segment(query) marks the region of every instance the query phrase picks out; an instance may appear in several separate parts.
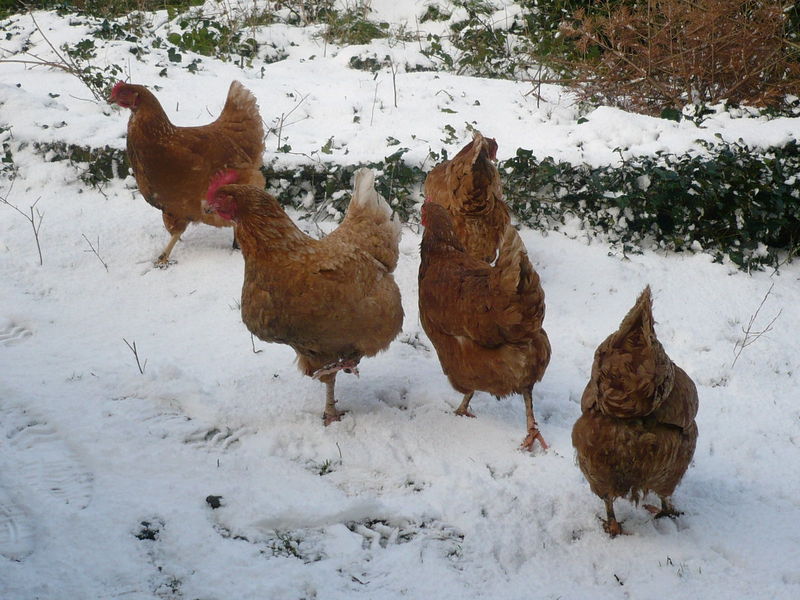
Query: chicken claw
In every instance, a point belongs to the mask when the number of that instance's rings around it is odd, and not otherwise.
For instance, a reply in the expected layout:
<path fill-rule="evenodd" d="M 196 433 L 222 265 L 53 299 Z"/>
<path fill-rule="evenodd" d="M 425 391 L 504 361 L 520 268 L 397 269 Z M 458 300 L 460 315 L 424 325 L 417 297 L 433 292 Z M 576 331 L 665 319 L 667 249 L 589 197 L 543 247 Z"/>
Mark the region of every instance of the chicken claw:
<path fill-rule="evenodd" d="M 520 447 L 522 449 L 527 450 L 532 452 L 536 439 L 540 442 L 543 450 L 548 450 L 549 446 L 546 442 L 536 426 L 529 428 L 527 436 L 523 441 Z"/>
<path fill-rule="evenodd" d="M 332 423 L 340 421 L 343 416 L 348 412 L 346 411 L 341 411 L 334 409 L 332 413 L 326 411 L 323 415 L 323 422 L 326 427 Z"/>
<path fill-rule="evenodd" d="M 153 264 L 155 268 L 162 269 L 166 269 L 173 265 L 178 261 L 170 260 L 162 255 L 156 260 L 155 260 Z"/>
<path fill-rule="evenodd" d="M 458 408 L 454 411 L 455 415 L 464 416 L 472 418 L 477 417 L 469 409 L 469 404 L 475 392 L 470 392 L 465 394 L 461 403 Z"/>
<path fill-rule="evenodd" d="M 674 508 L 669 499 L 662 497 L 661 500 L 661 507 L 660 509 L 656 506 L 648 504 L 644 505 L 644 508 L 653 515 L 656 520 L 664 517 L 675 518 L 682 515 L 683 513 Z"/>
<path fill-rule="evenodd" d="M 521 448 L 532 452 L 535 441 L 538 440 L 545 451 L 549 448 L 538 428 L 538 425 L 533 412 L 533 403 L 531 390 L 526 390 L 523 395 L 526 413 L 527 428 L 528 434 L 521 444 Z"/>
<path fill-rule="evenodd" d="M 323 376 L 338 373 L 336 372 L 343 371 L 349 374 L 353 374 L 359 377 L 358 361 L 352 360 L 344 360 L 340 359 L 339 361 L 326 365 L 315 371 L 311 376 L 315 379 L 320 380 Z"/>
<path fill-rule="evenodd" d="M 625 534 L 620 523 L 615 519 L 603 520 L 603 530 L 607 533 L 613 538 L 619 535 Z"/>
<path fill-rule="evenodd" d="M 613 497 L 605 497 L 603 499 L 605 504 L 607 516 L 606 520 L 601 519 L 604 531 L 610 535 L 613 538 L 619 535 L 627 535 L 623 530 L 620 522 L 616 518 L 613 506 Z"/>

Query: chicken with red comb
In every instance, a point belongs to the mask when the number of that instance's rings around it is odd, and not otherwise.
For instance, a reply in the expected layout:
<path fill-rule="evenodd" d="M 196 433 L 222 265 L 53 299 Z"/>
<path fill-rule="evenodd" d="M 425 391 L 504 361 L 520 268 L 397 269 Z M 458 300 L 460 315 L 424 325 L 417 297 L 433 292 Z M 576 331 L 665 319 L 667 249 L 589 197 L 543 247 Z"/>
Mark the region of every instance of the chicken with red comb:
<path fill-rule="evenodd" d="M 229 221 L 203 211 L 201 205 L 213 178 L 221 172 L 226 173 L 227 181 L 264 187 L 265 181 L 261 170 L 264 147 L 264 130 L 255 97 L 240 83 L 235 81 L 231 84 L 225 104 L 219 117 L 210 124 L 191 127 L 176 126 L 170 121 L 158 100 L 146 87 L 119 81 L 112 90 L 108 101 L 131 111 L 127 129 L 127 147 L 128 155 L 139 190 L 147 202 L 161 211 L 164 225 L 171 237 L 155 262 L 157 266 L 167 266 L 173 248 L 189 223 L 200 222 L 219 227 L 231 226 Z"/>

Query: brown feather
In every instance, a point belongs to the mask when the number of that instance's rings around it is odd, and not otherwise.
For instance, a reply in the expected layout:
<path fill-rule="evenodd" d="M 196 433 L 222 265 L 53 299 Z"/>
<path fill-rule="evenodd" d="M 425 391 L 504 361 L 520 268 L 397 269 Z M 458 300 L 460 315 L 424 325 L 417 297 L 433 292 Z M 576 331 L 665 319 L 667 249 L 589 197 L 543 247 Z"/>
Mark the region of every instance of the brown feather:
<path fill-rule="evenodd" d="M 607 338 L 596 350 L 590 381 L 585 388 L 581 403 L 582 416 L 575 423 L 572 434 L 572 442 L 577 451 L 578 463 L 593 492 L 612 506 L 614 498 L 627 497 L 636 502 L 650 491 L 660 495 L 665 506 L 684 474 L 693 456 L 697 437 L 695 418 L 698 408 L 698 399 L 695 385 L 686 373 L 672 362 L 657 339 L 653 325 L 651 292 L 648 285 L 623 321 L 618 330 Z"/>
<path fill-rule="evenodd" d="M 445 207 L 452 216 L 454 230 L 469 254 L 475 258 L 489 262 L 494 260 L 510 219 L 509 211 L 502 199 L 502 187 L 498 171 L 494 163 L 498 146 L 494 139 L 484 137 L 476 130 L 472 141 L 451 159 L 434 167 L 428 175 L 424 185 L 426 199 Z"/>
<path fill-rule="evenodd" d="M 221 171 L 232 170 L 237 173 L 237 183 L 255 185 L 263 188 L 266 182 L 260 170 L 264 150 L 263 125 L 254 96 L 235 80 L 230 87 L 225 104 L 219 117 L 210 124 L 194 127 L 179 127 L 171 123 L 156 97 L 144 86 L 119 83 L 115 88 L 111 101 L 116 102 L 120 98 L 131 98 L 131 115 L 128 123 L 127 140 L 128 154 L 139 189 L 146 201 L 163 212 L 165 226 L 170 233 L 180 235 L 189 223 L 200 222 L 218 227 L 231 226 L 229 222 L 216 215 L 208 214 L 201 210 L 201 204 L 212 178 Z M 165 248 L 166 256 L 159 257 L 162 262 L 169 258 Z"/>
<path fill-rule="evenodd" d="M 387 348 L 402 328 L 403 314 L 399 289 L 392 274 L 399 255 L 400 223 L 391 217 L 391 210 L 380 196 L 372 195 L 372 174 L 356 173 L 357 182 L 368 181 L 355 191 L 343 223 L 331 234 L 319 240 L 310 237 L 297 228 L 274 197 L 257 187 L 234 184 L 220 187 L 216 195 L 234 202 L 237 235 L 245 260 L 245 272 L 242 293 L 242 319 L 250 331 L 262 340 L 290 345 L 297 353 L 298 365 L 303 373 L 310 376 L 319 369 L 337 361 L 358 361 L 364 356 L 372 356 Z"/>
<path fill-rule="evenodd" d="M 515 393 L 529 392 L 542 377 L 549 362 L 551 352 L 548 337 L 542 326 L 544 314 L 544 293 L 519 236 L 512 226 L 506 226 L 495 266 L 474 258 L 466 252 L 453 227 L 453 220 L 441 205 L 426 202 L 424 209 L 426 226 L 421 247 L 421 263 L 419 273 L 419 306 L 422 325 L 435 347 L 443 369 L 453 387 L 464 394 L 480 390 L 502 397 Z"/>

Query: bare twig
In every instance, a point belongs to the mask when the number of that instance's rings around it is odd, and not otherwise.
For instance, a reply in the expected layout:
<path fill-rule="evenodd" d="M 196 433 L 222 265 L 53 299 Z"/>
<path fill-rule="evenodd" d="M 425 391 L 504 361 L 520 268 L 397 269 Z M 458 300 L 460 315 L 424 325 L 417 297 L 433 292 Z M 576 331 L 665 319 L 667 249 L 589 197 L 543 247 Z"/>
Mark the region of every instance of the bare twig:
<path fill-rule="evenodd" d="M 744 338 L 736 342 L 734 348 L 735 356 L 730 368 L 733 368 L 744 349 L 756 342 L 759 338 L 772 330 L 774 324 L 782 312 L 782 308 L 764 328 L 758 331 L 754 331 L 753 327 L 761 309 L 764 305 L 772 291 L 775 283 L 772 283 L 753 315 L 752 314 L 747 326 L 742 328 L 744 334 Z"/>
<path fill-rule="evenodd" d="M 277 146 L 276 150 L 280 151 L 280 142 L 281 142 L 283 126 L 285 117 L 285 113 L 281 113 L 279 120 L 279 125 L 277 133 Z"/>
<path fill-rule="evenodd" d="M 123 340 L 132 352 L 134 355 L 138 369 L 140 374 L 144 374 L 145 369 L 147 362 L 147 358 L 141 364 L 135 340 L 131 345 L 124 337 Z"/>
<path fill-rule="evenodd" d="M 371 112 L 370 125 L 371 126 L 373 125 L 375 108 L 377 101 L 377 97 L 378 87 L 380 82 L 376 81 Z"/>
<path fill-rule="evenodd" d="M 397 100 L 397 92 L 396 77 L 398 68 L 393 59 L 390 56 L 390 67 L 392 75 L 393 93 L 394 103 L 394 107 L 396 108 L 398 107 Z"/>
<path fill-rule="evenodd" d="M 92 251 L 107 271 L 108 271 L 108 266 L 106 262 L 102 258 L 99 253 L 100 247 L 99 235 L 97 238 L 97 247 L 95 247 L 85 234 L 82 234 L 83 239 L 86 241 L 89 246 L 91 253 Z"/>
<path fill-rule="evenodd" d="M 34 26 L 45 42 L 50 48 L 57 58 L 57 61 L 47 60 L 42 58 L 28 51 L 26 54 L 35 60 L 5 59 L 0 59 L 0 62 L 7 63 L 18 63 L 35 66 L 40 66 L 61 69 L 81 80 L 91 92 L 97 101 L 104 101 L 104 98 L 100 90 L 92 82 L 87 76 L 76 61 L 68 53 L 62 54 L 53 44 L 41 28 L 32 11 L 27 5 L 23 4 L 26 8 Z"/>
<path fill-rule="evenodd" d="M 585 58 L 561 63 L 577 76 L 570 84 L 584 98 L 600 98 L 623 108 L 641 110 L 655 114 L 665 107 L 675 108 L 690 102 L 697 105 L 720 102 L 721 98 L 733 103 L 769 105 L 796 88 L 799 74 L 786 33 L 787 14 L 780 1 L 729 0 L 725 2 L 682 0 L 650 0 L 646 2 L 607 5 L 606 13 L 577 11 L 571 24 L 565 23 L 561 32 L 576 40 L 577 48 L 585 53 Z M 599 55 L 589 51 L 593 48 L 600 50 Z"/>
<path fill-rule="evenodd" d="M 280 117 L 276 117 L 277 125 L 277 129 L 274 127 L 269 128 L 267 133 L 272 132 L 276 133 L 277 139 L 277 146 L 276 148 L 279 152 L 281 147 L 282 133 L 284 128 L 306 119 L 309 117 L 304 117 L 290 123 L 286 123 L 286 121 L 305 101 L 309 95 L 309 93 L 302 95 L 300 99 L 290 111 L 286 113 L 281 113 Z"/>
<path fill-rule="evenodd" d="M 55 47 L 50 41 L 48 37 L 46 36 L 36 20 L 33 13 L 29 7 L 28 9 L 28 13 L 34 25 L 44 40 L 61 62 L 71 68 L 75 72 L 79 71 L 76 63 L 69 57 L 65 58 Z"/>
<path fill-rule="evenodd" d="M 43 265 L 43 259 L 39 236 L 39 233 L 44 214 L 35 207 L 41 198 L 38 198 L 29 208 L 27 213 L 8 201 L 8 196 L 13 188 L 14 180 L 12 180 L 11 187 L 5 197 L 0 197 L 0 203 L 7 205 L 26 219 L 30 223 L 32 228 L 41 266 Z"/>

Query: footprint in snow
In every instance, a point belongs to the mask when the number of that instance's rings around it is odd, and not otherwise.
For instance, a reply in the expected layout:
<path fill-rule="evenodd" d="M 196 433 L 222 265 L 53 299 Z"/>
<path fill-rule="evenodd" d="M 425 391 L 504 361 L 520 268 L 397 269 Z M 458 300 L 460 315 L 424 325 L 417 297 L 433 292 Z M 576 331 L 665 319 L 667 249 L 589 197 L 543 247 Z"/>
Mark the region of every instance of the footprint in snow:
<path fill-rule="evenodd" d="M 77 511 L 89 505 L 93 495 L 94 476 L 82 463 L 80 459 L 53 425 L 25 408 L 16 406 L 0 406 L 0 471 L 4 474 L 6 482 L 14 485 L 16 489 L 26 490 L 42 498 L 48 498 Z"/>
<path fill-rule="evenodd" d="M 34 527 L 33 522 L 23 507 L 16 503 L 0 484 L 0 555 L 12 560 L 20 562 L 34 550 Z"/>
<path fill-rule="evenodd" d="M 184 442 L 188 444 L 226 450 L 240 442 L 243 436 L 255 433 L 254 429 L 250 427 L 241 427 L 234 429 L 226 427 L 221 428 L 213 427 L 212 428 L 198 430 L 192 433 L 185 438 Z"/>
<path fill-rule="evenodd" d="M 32 335 L 32 331 L 21 325 L 10 322 L 0 327 L 0 346 L 9 346 L 17 343 Z"/>

